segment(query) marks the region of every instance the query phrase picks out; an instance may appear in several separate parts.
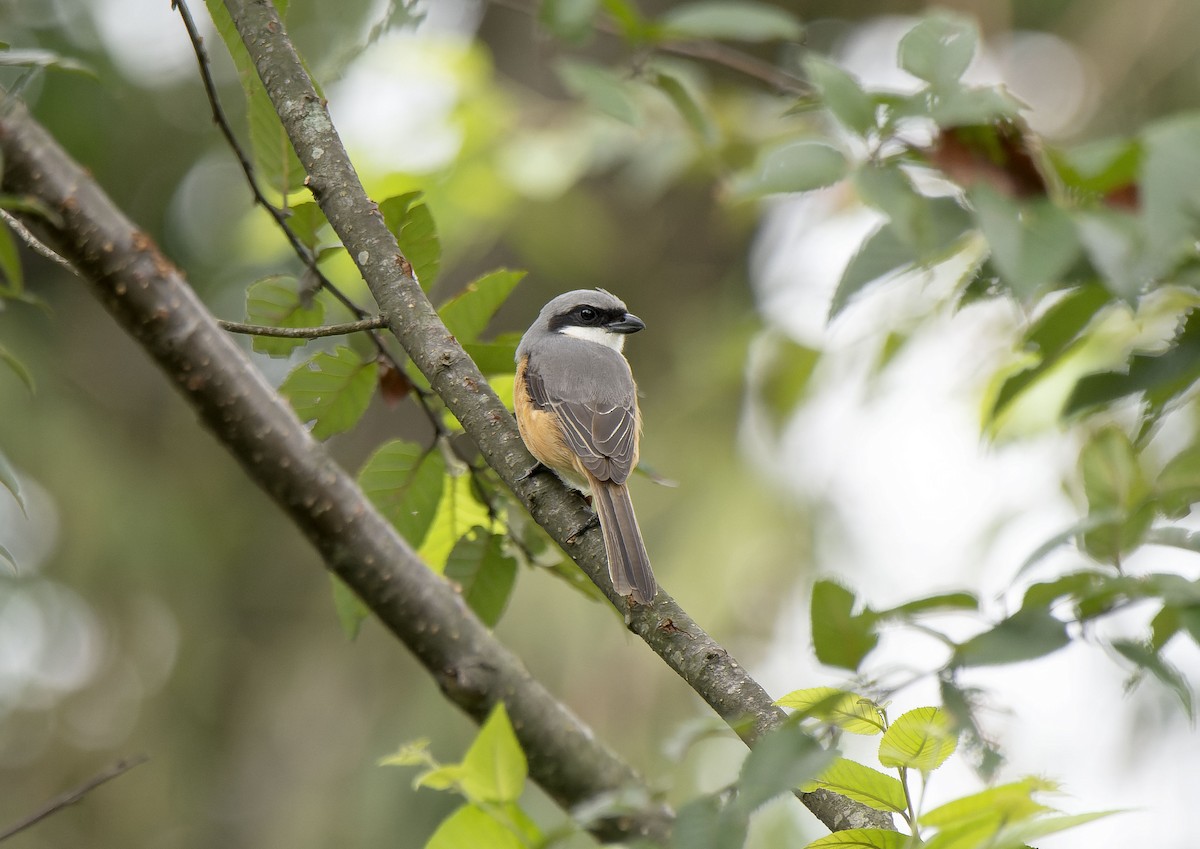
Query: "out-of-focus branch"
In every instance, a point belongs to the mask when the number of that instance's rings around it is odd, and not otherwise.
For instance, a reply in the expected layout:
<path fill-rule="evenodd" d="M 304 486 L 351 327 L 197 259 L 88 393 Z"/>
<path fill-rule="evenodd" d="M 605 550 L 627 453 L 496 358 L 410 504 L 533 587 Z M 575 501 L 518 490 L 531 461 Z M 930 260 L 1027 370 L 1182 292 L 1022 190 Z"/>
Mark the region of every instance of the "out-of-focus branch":
<path fill-rule="evenodd" d="M 311 327 L 282 327 L 248 324 L 224 320 L 217 320 L 218 326 L 229 332 L 241 334 L 281 338 L 312 339 L 340 335 L 346 335 L 385 327 L 385 320 L 380 316 L 372 316 L 355 322 Z"/>
<path fill-rule="evenodd" d="M 480 452 L 536 519 L 622 611 L 627 611 L 627 624 L 749 744 L 780 725 L 785 715 L 746 670 L 662 590 L 653 604 L 628 608 L 625 599 L 615 594 L 609 581 L 602 539 L 583 500 L 549 475 L 528 475 L 536 463 L 521 442 L 513 419 L 465 351 L 451 335 L 424 294 L 376 206 L 367 195 L 309 75 L 300 60 L 270 0 L 224 0 L 308 177 L 308 186 L 362 274 L 398 341 L 478 446 Z M 831 830 L 859 826 L 893 828 L 890 816 L 834 794 L 818 791 L 802 798 Z"/>
<path fill-rule="evenodd" d="M 146 762 L 149 758 L 143 754 L 134 757 L 123 759 L 87 780 L 79 786 L 52 799 L 40 808 L 0 833 L 0 841 L 6 840 L 29 828 L 61 810 L 80 801 L 89 793 L 103 784 Z"/>
<path fill-rule="evenodd" d="M 52 220 L 21 212 L 18 216 L 37 238 L 71 263 L 105 307 L 155 361 L 249 475 L 286 512 L 320 552 L 329 568 L 350 586 L 431 673 L 449 700 L 480 721 L 498 701 L 504 701 L 529 762 L 530 774 L 550 796 L 567 808 L 627 790 L 650 798 L 641 778 L 545 689 L 490 633 L 448 583 L 432 572 L 363 495 L 353 479 L 318 444 L 231 338 L 219 327 L 174 265 L 118 210 L 83 168 L 74 163 L 19 102 L 9 97 L 0 109 L 0 155 L 4 163 L 0 191 L 35 198 L 55 215 Z M 591 825 L 602 839 L 647 835 L 661 840 L 669 828 L 670 811 L 648 802 L 640 812 Z"/>

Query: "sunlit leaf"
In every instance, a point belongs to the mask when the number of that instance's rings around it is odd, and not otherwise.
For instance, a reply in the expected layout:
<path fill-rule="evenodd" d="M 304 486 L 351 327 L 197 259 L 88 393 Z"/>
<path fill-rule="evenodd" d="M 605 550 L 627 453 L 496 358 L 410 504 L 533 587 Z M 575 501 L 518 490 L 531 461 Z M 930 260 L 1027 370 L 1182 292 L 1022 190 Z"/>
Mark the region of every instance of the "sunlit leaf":
<path fill-rule="evenodd" d="M 504 536 L 489 533 L 482 528 L 477 528 L 460 539 L 446 560 L 444 576 L 456 585 L 469 606 L 488 627 L 495 627 L 509 599 L 515 582 L 517 562 L 504 551 Z"/>
<path fill-rule="evenodd" d="M 988 844 L 989 849 L 1022 849 L 1040 838 L 1090 823 L 1102 818 L 1112 815 L 1121 811 L 1104 811 L 1072 815 L 1064 815 L 1043 817 L 1010 824 L 1001 829 Z"/>
<path fill-rule="evenodd" d="M 814 584 L 811 607 L 813 642 L 817 659 L 822 663 L 856 671 L 865 656 L 878 644 L 879 637 L 875 630 L 876 616 L 869 608 L 858 614 L 854 613 L 855 597 L 851 591 L 833 581 L 819 580 Z"/>
<path fill-rule="evenodd" d="M 472 282 L 444 305 L 438 311 L 449 332 L 461 342 L 475 342 L 499 307 L 503 304 L 516 286 L 525 275 L 524 271 L 502 270 L 488 273 Z"/>
<path fill-rule="evenodd" d="M 468 804 L 460 807 L 444 820 L 425 844 L 425 849 L 473 849 L 477 847 L 492 849 L 527 849 L 526 845 L 516 833 L 480 807 Z"/>
<path fill-rule="evenodd" d="M 317 439 L 324 439 L 334 434 L 346 431 L 355 425 L 364 413 L 375 390 L 378 366 L 374 361 L 366 361 L 350 347 L 340 346 L 332 353 L 321 352 L 291 372 L 280 387 L 281 394 L 288 398 L 301 421 L 313 423 L 312 432 Z"/>
<path fill-rule="evenodd" d="M 1035 777 L 1028 777 L 1021 780 L 987 789 L 978 793 L 956 799 L 921 815 L 920 821 L 923 826 L 931 826 L 941 829 L 959 826 L 981 820 L 994 820 L 997 828 L 1004 822 L 1012 822 L 1028 819 L 1049 810 L 1046 806 L 1034 800 L 1033 794 L 1037 792 L 1055 791 L 1059 788 L 1055 783 Z"/>
<path fill-rule="evenodd" d="M 810 843 L 803 849 L 906 849 L 909 845 L 910 837 L 898 831 L 872 828 L 838 830 Z"/>
<path fill-rule="evenodd" d="M 932 707 L 920 707 L 907 712 L 891 723 L 880 742 L 879 753 L 880 763 L 887 767 L 903 767 L 928 772 L 940 766 L 957 749 L 957 737 L 946 715 L 941 709 Z"/>
<path fill-rule="evenodd" d="M 803 35 L 803 28 L 793 16 L 782 8 L 748 0 L 703 0 L 675 5 L 660 19 L 670 36 L 701 39 L 725 39 L 754 42 L 776 40 L 797 40 Z"/>
<path fill-rule="evenodd" d="M 325 314 L 322 302 L 300 291 L 300 286 L 294 278 L 275 276 L 253 283 L 247 291 L 246 302 L 247 323 L 284 328 L 318 327 L 323 323 Z M 307 344 L 308 340 L 262 336 L 254 336 L 252 343 L 253 350 L 274 357 L 285 357 L 291 354 L 296 348 Z"/>
<path fill-rule="evenodd" d="M 795 710 L 802 716 L 811 717 L 833 724 L 850 733 L 869 735 L 882 733 L 884 727 L 878 706 L 871 700 L 852 692 L 822 686 L 796 690 L 776 700 L 777 705 Z"/>
<path fill-rule="evenodd" d="M 461 787 L 468 798 L 476 802 L 515 802 L 523 792 L 527 771 L 527 762 L 517 738 L 503 702 L 497 702 L 466 754 L 462 763 Z"/>
<path fill-rule="evenodd" d="M 396 439 L 381 446 L 364 465 L 358 476 L 359 484 L 368 498 L 383 515 L 412 546 L 416 547 L 422 544 L 436 516 L 446 478 L 444 459 L 439 451 L 422 449 L 419 445 Z"/>
<path fill-rule="evenodd" d="M 379 760 L 379 765 L 396 766 L 402 767 L 431 765 L 433 760 L 429 750 L 431 741 L 427 738 L 421 737 L 403 744 L 396 752 Z"/>
<path fill-rule="evenodd" d="M 491 528 L 493 520 L 486 505 L 479 501 L 471 483 L 470 476 L 466 474 L 446 477 L 434 520 L 418 550 L 420 555 L 432 569 L 438 572 L 443 570 L 448 557 L 460 538 L 475 526 Z"/>
<path fill-rule="evenodd" d="M 898 779 L 846 758 L 839 758 L 816 778 L 802 787 L 806 793 L 816 789 L 825 789 L 883 811 L 899 812 L 907 809 L 907 802 L 903 786 Z"/>

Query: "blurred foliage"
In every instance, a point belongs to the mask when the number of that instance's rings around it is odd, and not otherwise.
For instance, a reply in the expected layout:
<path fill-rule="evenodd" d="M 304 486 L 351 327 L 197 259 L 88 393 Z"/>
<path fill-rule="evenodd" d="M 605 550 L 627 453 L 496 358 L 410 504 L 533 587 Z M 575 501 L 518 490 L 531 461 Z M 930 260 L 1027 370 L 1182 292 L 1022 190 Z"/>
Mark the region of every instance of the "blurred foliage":
<path fill-rule="evenodd" d="M 691 692 L 626 643 L 607 610 L 563 595 L 543 570 L 594 599 L 594 590 L 516 510 L 413 368 L 386 339 L 247 341 L 262 369 L 350 467 L 377 506 L 551 687 L 680 801 L 680 846 L 741 846 L 755 809 L 799 783 L 829 787 L 902 814 L 936 846 L 1016 845 L 1091 818 L 1058 816 L 1033 798 L 1055 787 L 1029 778 L 928 811 L 914 811 L 904 770 L 932 771 L 964 734 L 977 765 L 990 776 L 1000 762 L 961 670 L 1037 659 L 1086 634 L 1089 623 L 1137 604 L 1154 610 L 1147 635 L 1108 644 L 1138 675 L 1163 681 L 1192 712 L 1192 684 L 1163 655 L 1171 639 L 1200 640 L 1196 582 L 1170 572 L 1127 573 L 1129 555 L 1148 544 L 1200 550 L 1185 520 L 1200 488 L 1197 434 L 1164 460 L 1150 443 L 1166 421 L 1191 417 L 1197 366 L 1194 325 L 1200 121 L 1180 109 L 1200 95 L 1190 13 L 1161 40 L 1114 39 L 1103 22 L 1131 19 L 1114 4 L 1012 2 L 978 10 L 989 38 L 1012 26 L 1063 31 L 1104 59 L 1103 109 L 1064 142 L 1039 138 L 1010 91 L 964 78 L 985 41 L 976 20 L 945 12 L 914 20 L 894 59 L 917 83 L 909 92 L 869 86 L 834 60 L 839 34 L 902 3 L 810 4 L 801 22 L 784 3 L 549 0 L 540 4 L 329 4 L 292 0 L 287 26 L 320 81 L 370 192 L 448 325 L 504 398 L 511 393 L 512 350 L 539 303 L 565 289 L 604 285 L 631 302 L 652 330 L 629 348 L 644 399 L 646 461 L 684 485 L 671 493 L 642 486 L 636 496 L 656 568 L 677 597 L 739 655 L 756 651 L 785 600 L 778 586 L 810 575 L 808 515 L 767 488 L 732 455 L 740 413 L 730 398 L 767 412 L 775 439 L 804 404 L 824 353 L 774 315 L 756 316 L 744 268 L 756 224 L 778 194 L 825 190 L 878 217 L 831 294 L 830 316 L 843 315 L 910 271 L 954 278 L 939 310 L 1005 297 L 1028 317 L 1009 362 L 998 364 L 980 424 L 998 440 L 1049 424 L 1079 433 L 1079 463 L 1066 485 L 1079 496 L 1080 520 L 1036 551 L 1026 566 L 1071 543 L 1088 565 L 1033 583 L 1014 567 L 1019 604 L 989 622 L 974 589 L 925 595 L 880 611 L 840 582 L 818 579 L 812 593 L 812 642 L 820 662 L 860 675 L 885 626 L 917 627 L 943 641 L 942 708 L 919 708 L 888 724 L 882 698 L 805 689 L 782 699 L 796 719 L 749 755 L 717 793 L 703 792 L 694 769 L 656 754 Z M 458 765 L 433 761 L 432 747 L 468 733 L 415 668 L 337 587 L 337 617 L 313 555 L 201 435 L 188 414 L 63 269 L 23 253 L 7 228 L 0 228 L 0 498 L 15 508 L 0 514 L 0 814 L 11 819 L 133 746 L 153 760 L 84 806 L 25 835 L 25 845 L 160 843 L 246 845 L 429 845 L 536 843 L 553 806 L 524 785 L 524 764 L 498 711 Z M 182 28 L 165 3 L 151 14 L 123 3 L 10 3 L 1 83 L 20 94 L 136 222 L 172 252 L 216 313 L 285 328 L 352 319 L 333 287 L 362 309 L 367 293 L 315 204 L 218 2 L 207 43 L 221 94 L 267 194 L 314 261 L 302 261 L 252 199 L 213 126 Z M 813 734 L 865 731 L 885 740 L 879 758 L 898 778 L 833 755 Z M 428 766 L 414 795 L 371 764 L 415 729 L 433 739 L 395 761 Z M 931 628 L 927 617 L 951 611 L 976 617 L 975 632 L 961 639 Z M 904 338 L 891 335 L 875 367 L 885 372 Z"/>

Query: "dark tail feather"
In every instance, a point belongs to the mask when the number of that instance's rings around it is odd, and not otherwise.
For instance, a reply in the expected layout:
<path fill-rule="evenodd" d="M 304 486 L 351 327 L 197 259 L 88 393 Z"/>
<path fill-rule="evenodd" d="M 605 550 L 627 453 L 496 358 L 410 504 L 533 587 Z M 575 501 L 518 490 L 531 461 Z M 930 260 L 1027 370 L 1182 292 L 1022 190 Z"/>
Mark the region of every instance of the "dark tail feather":
<path fill-rule="evenodd" d="M 640 604 L 649 604 L 657 594 L 657 586 L 639 528 L 627 486 L 602 481 L 591 478 L 591 486 L 594 506 L 601 524 L 612 583 L 617 593 L 623 596 L 631 595 Z"/>

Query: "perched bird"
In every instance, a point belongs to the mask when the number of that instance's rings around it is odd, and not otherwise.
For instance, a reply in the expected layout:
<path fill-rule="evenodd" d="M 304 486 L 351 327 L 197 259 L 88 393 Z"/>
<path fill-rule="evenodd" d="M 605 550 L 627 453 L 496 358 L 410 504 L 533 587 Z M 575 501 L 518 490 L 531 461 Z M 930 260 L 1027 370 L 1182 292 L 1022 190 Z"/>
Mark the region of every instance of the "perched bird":
<path fill-rule="evenodd" d="M 628 312 L 625 303 L 605 290 L 572 290 L 549 301 L 522 339 L 516 351 L 515 412 L 521 436 L 534 457 L 555 472 L 567 485 L 590 495 L 602 529 L 611 580 L 617 593 L 645 605 L 655 598 L 657 587 L 626 483 L 639 457 L 640 420 L 635 381 L 622 352 L 626 336 L 645 328 L 643 321 Z"/>

